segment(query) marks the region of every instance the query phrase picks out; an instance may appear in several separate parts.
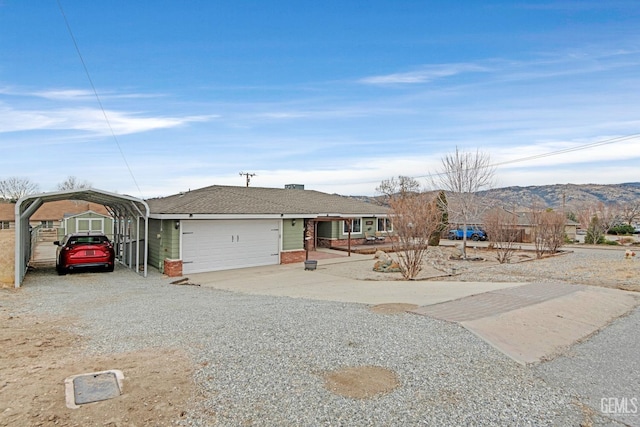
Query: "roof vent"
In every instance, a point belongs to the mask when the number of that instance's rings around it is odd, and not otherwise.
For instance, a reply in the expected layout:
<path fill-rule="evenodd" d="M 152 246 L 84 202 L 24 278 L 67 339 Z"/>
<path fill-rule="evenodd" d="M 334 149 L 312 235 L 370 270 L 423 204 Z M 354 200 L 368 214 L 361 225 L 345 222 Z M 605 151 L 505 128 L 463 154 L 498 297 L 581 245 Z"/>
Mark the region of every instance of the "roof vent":
<path fill-rule="evenodd" d="M 286 184 L 284 188 L 287 189 L 293 189 L 300 190 L 304 190 L 304 185 L 302 184 Z"/>

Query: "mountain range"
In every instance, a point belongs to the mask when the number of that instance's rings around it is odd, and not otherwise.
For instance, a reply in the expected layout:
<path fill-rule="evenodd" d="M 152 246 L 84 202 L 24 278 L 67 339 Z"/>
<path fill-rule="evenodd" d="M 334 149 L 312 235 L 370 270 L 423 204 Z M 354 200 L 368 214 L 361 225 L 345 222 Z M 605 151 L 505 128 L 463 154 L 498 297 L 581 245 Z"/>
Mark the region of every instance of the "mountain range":
<path fill-rule="evenodd" d="M 501 204 L 505 207 L 511 206 L 530 207 L 534 205 L 558 209 L 564 206 L 568 207 L 601 202 L 607 205 L 630 202 L 640 202 L 640 182 L 632 182 L 632 183 L 612 184 L 603 185 L 599 184 L 560 184 L 522 187 L 516 186 L 493 189 L 481 193 Z"/>
<path fill-rule="evenodd" d="M 558 209 L 565 207 L 577 206 L 599 202 L 609 205 L 610 204 L 625 203 L 629 202 L 640 203 L 640 182 L 617 184 L 560 184 L 537 186 L 515 186 L 492 189 L 478 193 L 493 200 L 495 204 L 508 208 L 529 208 L 535 206 Z M 355 198 L 373 203 L 378 203 L 380 197 L 352 196 Z"/>

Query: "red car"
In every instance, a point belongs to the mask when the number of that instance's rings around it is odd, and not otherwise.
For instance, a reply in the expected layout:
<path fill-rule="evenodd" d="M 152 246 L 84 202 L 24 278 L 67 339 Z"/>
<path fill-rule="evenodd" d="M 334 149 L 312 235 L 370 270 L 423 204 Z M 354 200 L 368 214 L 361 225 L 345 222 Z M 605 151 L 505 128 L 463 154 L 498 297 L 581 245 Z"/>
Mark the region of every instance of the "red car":
<path fill-rule="evenodd" d="M 113 245 L 110 241 L 107 236 L 101 233 L 90 232 L 86 233 L 78 233 L 66 235 L 63 241 L 55 241 L 54 244 L 58 246 L 56 260 L 56 269 L 59 275 L 63 275 L 72 270 L 82 268 L 101 268 L 107 271 L 113 271 L 115 263 L 115 253 Z"/>

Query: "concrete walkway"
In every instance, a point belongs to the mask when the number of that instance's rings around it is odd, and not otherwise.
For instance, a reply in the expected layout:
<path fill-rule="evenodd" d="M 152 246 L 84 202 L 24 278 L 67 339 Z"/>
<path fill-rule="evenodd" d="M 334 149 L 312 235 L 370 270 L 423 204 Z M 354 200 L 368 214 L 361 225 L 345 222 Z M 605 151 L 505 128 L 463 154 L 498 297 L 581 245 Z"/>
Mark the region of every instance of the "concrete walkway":
<path fill-rule="evenodd" d="M 305 271 L 303 264 L 279 265 L 189 275 L 190 282 L 204 286 L 240 293 L 367 304 L 371 305 L 397 303 L 419 305 L 412 313 L 458 323 L 518 363 L 525 364 L 550 359 L 570 346 L 607 326 L 610 322 L 634 309 L 640 302 L 636 293 L 612 289 L 568 284 L 412 281 L 361 281 L 331 274 L 330 265 L 336 263 L 370 260 L 372 256 L 352 254 L 352 256 L 320 260 L 316 271 Z"/>
<path fill-rule="evenodd" d="M 599 287 L 553 283 L 534 283 L 507 289 L 493 291 L 439 304 L 421 307 L 412 311 L 416 313 L 459 323 L 466 328 L 514 360 L 522 364 L 533 363 L 552 358 L 574 343 L 587 337 L 601 329 L 615 319 L 628 313 L 638 305 L 638 297 L 635 293 Z"/>
<path fill-rule="evenodd" d="M 41 242 L 37 242 L 34 247 L 32 256 L 29 264 L 33 267 L 44 267 L 55 266 L 56 260 L 57 246 L 52 243 L 54 242 L 45 241 Z"/>

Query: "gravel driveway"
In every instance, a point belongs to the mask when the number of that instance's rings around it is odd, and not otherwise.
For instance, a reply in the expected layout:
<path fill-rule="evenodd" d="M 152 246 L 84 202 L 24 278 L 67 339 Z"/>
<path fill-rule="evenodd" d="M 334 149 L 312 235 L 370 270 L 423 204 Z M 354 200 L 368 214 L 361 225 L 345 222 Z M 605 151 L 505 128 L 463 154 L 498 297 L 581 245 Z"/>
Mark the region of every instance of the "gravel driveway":
<path fill-rule="evenodd" d="M 184 348 L 196 367 L 194 378 L 199 395 L 177 424 L 201 426 L 276 425 L 317 426 L 484 425 L 616 425 L 613 418 L 628 425 L 640 425 L 640 416 L 606 417 L 600 412 L 601 397 L 639 398 L 640 314 L 637 310 L 557 360 L 530 367 L 515 363 L 458 325 L 410 314 L 377 314 L 364 305 L 277 297 L 243 295 L 204 287 L 171 285 L 166 278 L 151 270 L 147 280 L 121 267 L 113 273 L 84 273 L 58 277 L 48 270 L 28 273 L 20 298 L 2 299 L 3 309 L 11 315 L 51 315 L 77 319 L 68 327 L 88 340 L 88 353 L 109 354 L 153 348 Z M 352 399 L 334 393 L 325 387 L 322 374 L 341 367 L 376 366 L 394 371 L 401 385 L 391 392 L 368 399 Z"/>

